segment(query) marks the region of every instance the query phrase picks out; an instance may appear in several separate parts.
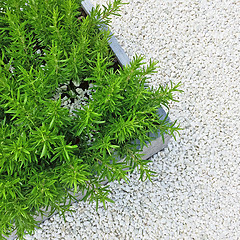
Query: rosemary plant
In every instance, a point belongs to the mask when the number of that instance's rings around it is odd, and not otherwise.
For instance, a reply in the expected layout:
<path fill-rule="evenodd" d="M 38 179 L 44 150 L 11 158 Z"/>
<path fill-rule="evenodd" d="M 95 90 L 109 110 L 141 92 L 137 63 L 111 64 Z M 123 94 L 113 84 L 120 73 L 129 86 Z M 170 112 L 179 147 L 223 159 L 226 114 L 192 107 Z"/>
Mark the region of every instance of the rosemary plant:
<path fill-rule="evenodd" d="M 23 239 L 25 233 L 32 233 L 38 223 L 35 219 L 36 215 L 44 213 L 44 209 L 51 207 L 51 213 L 57 210 L 62 215 L 69 210 L 70 204 L 66 204 L 66 199 L 74 200 L 75 192 L 87 192 L 83 200 L 101 202 L 112 201 L 108 196 L 108 185 L 100 185 L 103 180 L 113 181 L 123 179 L 128 182 L 127 171 L 133 171 L 136 167 L 140 172 L 141 180 L 150 179 L 154 172 L 150 170 L 147 164 L 150 160 L 142 160 L 134 140 L 140 140 L 140 149 L 150 141 L 149 132 L 174 135 L 181 128 L 175 123 L 170 123 L 165 119 L 160 121 L 156 110 L 161 106 L 169 107 L 169 101 L 174 101 L 174 92 L 179 91 L 179 84 L 168 87 L 160 87 L 156 90 L 145 86 L 149 76 L 156 71 L 156 62 L 152 61 L 146 66 L 143 57 L 136 56 L 130 65 L 116 70 L 113 66 L 113 55 L 108 44 L 110 33 L 105 30 L 99 30 L 100 26 L 111 24 L 111 15 L 118 15 L 119 8 L 123 3 L 119 0 L 110 3 L 101 10 L 98 6 L 89 16 L 85 16 L 81 8 L 81 0 L 5 0 L 0 2 L 0 234 L 0 239 L 16 230 L 19 238 Z M 78 107 L 72 115 L 67 108 L 62 106 L 62 97 L 53 100 L 58 88 L 64 85 L 68 86 L 65 95 L 72 101 L 71 93 L 73 82 L 92 90 L 92 96 L 88 96 L 87 105 Z M 72 194 L 68 189 L 74 189 Z"/>

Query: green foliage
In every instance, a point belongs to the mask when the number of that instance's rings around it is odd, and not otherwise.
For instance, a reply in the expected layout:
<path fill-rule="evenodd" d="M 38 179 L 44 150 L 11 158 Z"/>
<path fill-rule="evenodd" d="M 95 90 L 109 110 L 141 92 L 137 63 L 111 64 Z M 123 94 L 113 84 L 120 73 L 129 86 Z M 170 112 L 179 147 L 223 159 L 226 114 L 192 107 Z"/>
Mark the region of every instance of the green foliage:
<path fill-rule="evenodd" d="M 108 45 L 110 35 L 108 31 L 98 29 L 105 24 L 109 25 L 111 15 L 118 15 L 119 8 L 123 3 L 119 0 L 110 3 L 102 10 L 98 7 L 88 16 L 83 16 L 80 10 L 81 0 L 6 0 L 0 3 L 0 227 L 0 236 L 7 235 L 16 229 L 20 240 L 27 233 L 32 233 L 37 223 L 33 218 L 39 214 L 44 214 L 44 209 L 51 207 L 51 213 L 56 210 L 62 214 L 69 209 L 70 204 L 66 204 L 67 199 L 72 200 L 77 192 L 87 192 L 83 200 L 100 202 L 113 201 L 108 198 L 109 186 L 100 184 L 107 179 L 109 182 L 123 179 L 128 182 L 127 171 L 139 170 L 141 180 L 150 179 L 154 173 L 148 167 L 149 160 L 142 160 L 139 152 L 146 143 L 152 140 L 148 132 L 174 135 L 180 128 L 174 123 L 170 123 L 165 119 L 160 121 L 156 110 L 161 106 L 169 107 L 169 101 L 174 101 L 174 93 L 178 91 L 179 84 L 159 88 L 155 90 L 146 86 L 148 79 L 156 70 L 156 62 L 151 62 L 146 66 L 143 57 L 136 56 L 130 65 L 116 71 L 113 67 L 113 55 Z M 61 96 L 54 100 L 59 88 L 64 84 L 68 86 L 65 94 L 71 101 L 74 97 L 72 84 L 86 85 L 92 92 L 92 96 L 88 98 L 86 106 L 78 106 L 73 115 L 62 103 Z M 140 149 L 137 148 L 136 139 L 140 140 Z M 73 189 L 73 194 L 68 190 Z"/>

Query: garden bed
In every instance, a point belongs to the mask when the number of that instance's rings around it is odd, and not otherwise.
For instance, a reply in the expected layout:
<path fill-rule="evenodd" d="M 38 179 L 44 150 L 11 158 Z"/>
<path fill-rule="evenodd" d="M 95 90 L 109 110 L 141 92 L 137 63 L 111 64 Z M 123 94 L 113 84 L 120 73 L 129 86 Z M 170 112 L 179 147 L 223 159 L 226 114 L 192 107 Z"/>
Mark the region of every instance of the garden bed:
<path fill-rule="evenodd" d="M 147 159 L 151 157 L 151 156 L 164 148 L 167 144 L 170 138 L 170 135 L 164 135 L 164 143 L 163 141 L 163 137 L 159 130 L 159 132 L 157 135 L 152 133 L 148 133 L 148 135 L 152 138 L 154 138 L 151 143 L 147 142 L 146 141 L 146 146 L 143 147 L 142 151 L 139 152 L 139 154 L 144 154 L 141 159 Z M 126 66 L 130 64 L 130 61 L 128 57 L 124 51 L 118 43 L 115 37 L 112 35 L 109 41 L 109 44 L 115 56 L 113 59 L 114 65 L 114 69 L 120 68 Z M 86 14 L 90 14 L 91 11 L 93 7 L 90 1 L 86 0 L 82 2 L 82 7 Z M 170 123 L 170 121 L 165 112 L 162 108 L 158 108 L 158 115 L 160 119 L 167 119 Z M 84 197 L 84 193 L 77 193 L 75 196 L 75 200 L 80 200 Z M 49 218 L 49 215 L 48 217 L 40 216 L 40 215 L 35 218 L 36 221 L 43 221 Z M 51 212 L 51 208 L 50 207 L 49 209 L 44 210 L 47 216 Z M 14 232 L 10 237 L 7 238 L 8 240 L 13 239 L 16 237 Z M 100 182 L 103 184 L 107 184 L 108 180 Z M 136 139 L 136 143 L 138 143 L 139 141 L 139 148 L 140 150 L 140 141 Z M 88 89 L 89 85 L 85 87 Z M 55 212 L 51 214 L 55 214 L 57 212 Z M 107 26 L 103 28 L 107 28 Z"/>

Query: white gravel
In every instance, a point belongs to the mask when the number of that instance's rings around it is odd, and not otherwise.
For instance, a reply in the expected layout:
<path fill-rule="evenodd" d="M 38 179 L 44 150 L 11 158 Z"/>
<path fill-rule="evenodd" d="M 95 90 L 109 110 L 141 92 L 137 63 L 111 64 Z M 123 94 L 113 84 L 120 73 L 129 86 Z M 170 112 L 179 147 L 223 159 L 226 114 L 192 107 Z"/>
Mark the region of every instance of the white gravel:
<path fill-rule="evenodd" d="M 167 149 L 153 156 L 152 169 L 158 172 L 158 176 L 152 182 L 139 182 L 137 173 L 131 174 L 131 181 L 129 185 L 125 184 L 111 183 L 112 197 L 117 203 L 107 205 L 107 211 L 101 207 L 96 213 L 93 205 L 82 203 L 72 205 L 76 210 L 75 214 L 67 216 L 66 224 L 57 214 L 42 224 L 42 230 L 37 230 L 34 236 L 28 236 L 28 239 L 54 240 L 59 239 L 70 240 L 91 239 L 142 240 L 161 239 L 168 240 L 185 239 L 206 240 L 210 239 L 235 240 L 240 239 L 240 80 L 240 23 L 240 2 L 236 0 L 184 0 L 132 0 L 129 5 L 124 5 L 122 12 L 122 17 L 114 17 L 112 30 L 122 46 L 131 58 L 136 54 L 144 54 L 147 59 L 152 58 L 158 60 L 160 68 L 158 72 L 152 79 L 153 86 L 171 80 L 175 82 L 181 81 L 184 93 L 178 95 L 180 102 L 172 104 L 170 115 L 172 120 L 179 119 L 184 129 L 177 141 L 171 140 Z M 105 3 L 106 1 L 94 0 L 94 2 Z"/>

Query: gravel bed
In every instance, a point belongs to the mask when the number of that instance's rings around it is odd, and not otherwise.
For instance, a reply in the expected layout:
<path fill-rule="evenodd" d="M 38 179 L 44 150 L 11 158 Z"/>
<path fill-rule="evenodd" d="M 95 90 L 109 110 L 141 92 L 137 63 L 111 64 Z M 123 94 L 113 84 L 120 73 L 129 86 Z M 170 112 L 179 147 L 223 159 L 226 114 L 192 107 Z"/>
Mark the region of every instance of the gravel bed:
<path fill-rule="evenodd" d="M 178 119 L 184 128 L 177 140 L 171 139 L 168 148 L 152 157 L 151 168 L 157 172 L 158 176 L 154 178 L 152 183 L 148 181 L 142 183 L 138 180 L 139 174 L 133 173 L 130 177 L 131 181 L 129 185 L 124 183 L 111 183 L 112 192 L 111 196 L 116 204 L 107 204 L 107 211 L 101 206 L 98 212 L 94 211 L 96 206 L 81 202 L 72 206 L 76 211 L 73 215 L 67 214 L 66 223 L 57 215 L 41 224 L 42 229 L 36 230 L 35 234 L 26 239 L 53 240 L 59 239 L 68 240 L 92 239 L 141 240 L 162 239 L 166 240 L 187 239 L 206 240 L 210 239 L 235 240 L 240 239 L 240 81 L 240 2 L 236 0 L 216 0 L 212 1 L 202 0 L 187 0 L 183 1 L 175 0 L 131 0 L 130 4 L 122 6 L 122 17 L 114 17 L 112 30 L 127 54 L 132 58 L 135 53 L 145 55 L 147 59 L 152 58 L 158 60 L 160 68 L 158 72 L 152 79 L 152 85 L 164 84 L 170 80 L 174 82 L 182 81 L 184 93 L 178 95 L 180 102 L 171 105 L 170 116 L 172 120 Z M 94 0 L 93 3 L 105 3 L 108 1 Z"/>

